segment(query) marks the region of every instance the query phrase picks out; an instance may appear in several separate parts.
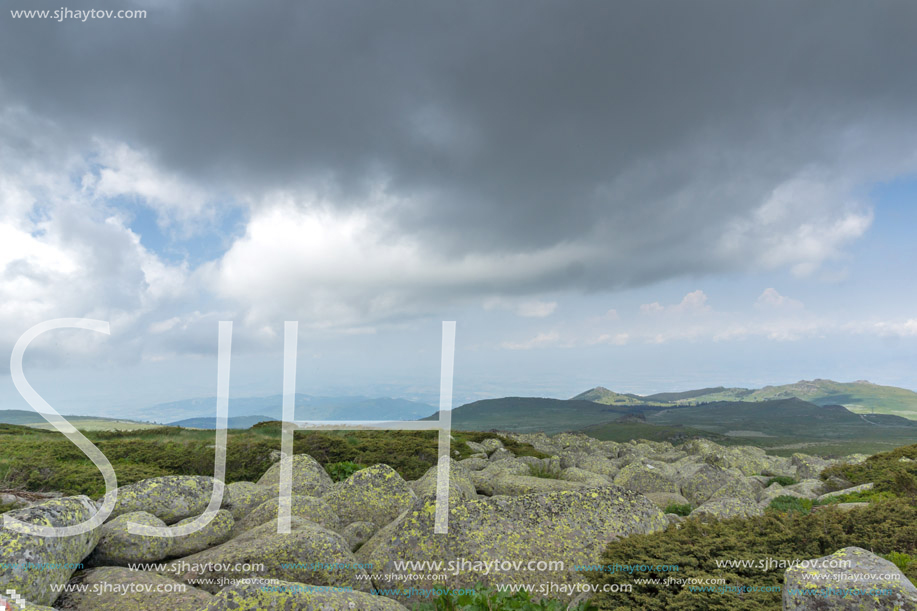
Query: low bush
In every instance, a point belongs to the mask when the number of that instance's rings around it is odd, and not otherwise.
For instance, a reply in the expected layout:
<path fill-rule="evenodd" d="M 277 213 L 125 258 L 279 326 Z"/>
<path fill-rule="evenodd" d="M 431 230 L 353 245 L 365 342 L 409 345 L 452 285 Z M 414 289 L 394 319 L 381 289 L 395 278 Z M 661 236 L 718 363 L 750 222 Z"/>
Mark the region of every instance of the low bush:
<path fill-rule="evenodd" d="M 688 516 L 694 509 L 692 505 L 688 504 L 683 504 L 673 503 L 666 506 L 663 513 L 672 513 L 681 516 Z"/>
<path fill-rule="evenodd" d="M 354 473 L 362 469 L 366 468 L 366 465 L 355 463 L 351 461 L 342 461 L 334 463 L 329 463 L 323 466 L 333 481 L 342 481 L 348 478 Z"/>
<path fill-rule="evenodd" d="M 794 478 L 787 476 L 776 476 L 770 478 L 766 483 L 765 487 L 768 487 L 775 483 L 777 483 L 783 486 L 789 486 L 798 483 Z"/>
<path fill-rule="evenodd" d="M 814 502 L 810 499 L 800 498 L 788 495 L 784 495 L 774 498 L 769 504 L 768 509 L 776 512 L 791 513 L 801 513 L 806 514 L 811 511 Z"/>
<path fill-rule="evenodd" d="M 762 570 L 767 558 L 810 559 L 828 555 L 844 547 L 857 546 L 881 554 L 899 553 L 912 556 L 917 550 L 917 505 L 907 499 L 896 498 L 844 513 L 831 507 L 812 513 L 769 510 L 763 516 L 707 522 L 689 517 L 677 527 L 671 525 L 664 531 L 647 535 L 634 535 L 611 542 L 602 557 L 603 564 L 679 564 L 678 579 L 698 579 L 723 578 L 729 586 L 775 586 L 783 583 L 784 569 Z M 632 575 L 617 573 L 590 573 L 589 580 L 598 584 L 631 584 L 632 592 L 599 592 L 593 602 L 600 608 L 619 611 L 638 609 L 657 611 L 672 609 L 688 611 L 761 611 L 781 608 L 780 592 L 693 592 L 687 587 L 675 587 L 663 584 L 637 584 Z M 750 560 L 751 566 L 717 567 L 725 560 Z M 903 570 L 912 581 L 917 577 L 917 563 L 908 562 Z M 638 577 L 665 579 L 674 575 L 645 573 Z"/>

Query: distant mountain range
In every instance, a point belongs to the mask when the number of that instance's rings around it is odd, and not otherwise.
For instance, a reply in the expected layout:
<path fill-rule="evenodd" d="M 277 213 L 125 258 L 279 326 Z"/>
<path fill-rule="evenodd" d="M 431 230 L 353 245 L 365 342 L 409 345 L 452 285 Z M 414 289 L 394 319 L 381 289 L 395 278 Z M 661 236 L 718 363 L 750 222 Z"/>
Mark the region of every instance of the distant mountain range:
<path fill-rule="evenodd" d="M 333 397 L 296 394 L 295 399 L 294 418 L 298 420 L 416 420 L 428 415 L 436 409 L 427 404 L 398 398 L 374 398 L 362 396 L 347 396 Z M 259 422 L 271 420 L 282 420 L 282 395 L 258 398 L 230 399 L 228 428 L 247 428 Z M 157 405 L 150 409 L 152 413 L 179 413 L 186 414 L 198 412 L 197 416 L 173 421 L 168 424 L 190 428 L 214 429 L 215 425 L 216 398 L 188 400 Z"/>

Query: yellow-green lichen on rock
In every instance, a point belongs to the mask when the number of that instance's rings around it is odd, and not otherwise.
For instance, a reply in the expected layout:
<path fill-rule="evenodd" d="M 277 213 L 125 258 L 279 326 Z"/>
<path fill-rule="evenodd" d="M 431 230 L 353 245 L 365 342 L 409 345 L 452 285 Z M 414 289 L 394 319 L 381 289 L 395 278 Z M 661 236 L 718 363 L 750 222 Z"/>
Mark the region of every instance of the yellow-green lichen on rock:
<path fill-rule="evenodd" d="M 228 484 L 225 488 L 222 507 L 230 511 L 234 519 L 239 520 L 244 517 L 252 510 L 268 500 L 279 496 L 279 487 L 275 486 L 268 486 L 242 481 Z"/>
<path fill-rule="evenodd" d="M 331 490 L 333 482 L 323 467 L 311 456 L 304 454 L 299 454 L 289 458 L 282 458 L 281 461 L 272 465 L 258 481 L 257 485 L 268 486 L 273 490 L 275 495 L 279 496 L 279 485 L 282 466 L 292 460 L 292 494 L 307 496 L 321 497 Z"/>
<path fill-rule="evenodd" d="M 408 611 L 405 607 L 392 599 L 359 591 L 335 591 L 307 584 L 275 580 L 263 583 L 240 583 L 226 588 L 214 597 L 203 611 L 323 611 L 327 609 L 346 611 L 352 609 L 362 611 Z"/>
<path fill-rule="evenodd" d="M 476 498 L 477 494 L 470 472 L 462 463 L 451 458 L 446 458 L 449 462 L 449 498 L 464 499 Z M 436 494 L 438 482 L 438 465 L 434 465 L 428 469 L 422 477 L 415 481 L 408 483 L 417 497 L 431 494 Z"/>
<path fill-rule="evenodd" d="M 422 497 L 397 521 L 385 527 L 356 553 L 358 561 L 372 563 L 374 574 L 405 575 L 411 571 L 395 568 L 395 561 L 456 561 L 463 558 L 478 561 L 534 562 L 533 570 L 493 570 L 486 574 L 481 570 L 468 569 L 448 572 L 445 582 L 426 577 L 409 582 L 416 588 L 445 587 L 458 588 L 473 587 L 479 580 L 486 586 L 543 582 L 582 583 L 585 576 L 572 570 L 574 565 L 592 563 L 601 556 L 607 542 L 617 537 L 658 531 L 666 528 L 667 520 L 659 508 L 640 494 L 614 485 L 604 487 L 536 494 L 472 499 L 449 506 L 449 529 L 447 534 L 434 534 L 435 497 Z M 537 567 L 537 561 L 564 561 L 566 569 Z M 376 581 L 376 587 L 387 587 L 385 581 Z"/>
<path fill-rule="evenodd" d="M 100 567 L 77 573 L 70 583 L 76 587 L 61 596 L 57 604 L 59 608 L 69 611 L 141 611 L 156 610 L 181 611 L 199 611 L 211 601 L 212 595 L 202 590 L 179 583 L 160 575 L 144 571 L 136 571 L 121 567 Z"/>
<path fill-rule="evenodd" d="M 164 522 L 155 516 L 145 512 L 134 512 L 124 514 L 101 526 L 101 537 L 94 551 L 86 560 L 87 566 L 126 566 L 133 563 L 147 563 L 156 562 L 165 558 L 169 555 L 173 539 L 149 534 L 135 534 L 128 531 L 128 523 L 131 522 L 146 527 L 160 528 L 165 527 Z"/>
<path fill-rule="evenodd" d="M 276 533 L 277 525 L 273 521 L 245 532 L 244 534 L 221 545 L 171 562 L 161 573 L 167 576 L 188 583 L 197 579 L 213 580 L 213 583 L 199 583 L 199 587 L 214 594 L 227 585 L 226 581 L 247 578 L 271 578 L 320 585 L 349 587 L 369 590 L 371 584 L 362 568 L 354 566 L 355 559 L 346 541 L 338 534 L 306 520 L 294 517 L 296 528 L 289 534 Z M 365 577 L 358 579 L 358 574 Z"/>
<path fill-rule="evenodd" d="M 625 488 L 642 493 L 679 493 L 679 487 L 675 482 L 655 468 L 640 462 L 633 462 L 623 467 L 615 476 L 614 483 Z"/>
<path fill-rule="evenodd" d="M 801 563 L 786 570 L 784 575 L 783 596 L 783 610 L 788 611 L 819 611 L 829 609 L 833 611 L 878 611 L 882 610 L 917 611 L 917 589 L 894 564 L 864 549 L 857 547 L 847 547 L 827 556 Z M 813 591 L 822 591 L 822 595 L 812 595 Z M 799 590 L 809 590 L 807 595 Z M 839 566 L 845 562 L 848 566 Z"/>
<path fill-rule="evenodd" d="M 151 478 L 118 488 L 116 505 L 109 519 L 128 513 L 142 511 L 153 515 L 169 525 L 189 517 L 200 515 L 206 510 L 210 501 L 215 480 L 208 476 L 196 476 L 176 475 Z"/>
<path fill-rule="evenodd" d="M 172 543 L 168 556 L 181 557 L 193 554 L 223 543 L 229 539 L 232 533 L 235 522 L 229 510 L 219 510 L 208 524 L 196 532 L 187 535 L 171 538 Z M 178 522 L 175 526 L 185 525 L 194 521 L 197 517 L 192 517 Z"/>
<path fill-rule="evenodd" d="M 337 531 L 341 529 L 341 522 L 335 512 L 324 500 L 309 496 L 291 495 L 291 515 L 301 517 L 316 523 L 330 530 Z M 279 513 L 280 499 L 272 498 L 257 507 L 237 523 L 233 533 L 235 536 L 256 527 L 269 522 L 275 522 Z"/>
<path fill-rule="evenodd" d="M 395 519 L 415 501 L 416 495 L 404 479 L 389 465 L 378 464 L 356 472 L 342 482 L 337 483 L 333 490 L 324 496 L 323 500 L 329 504 L 345 526 L 356 521 L 369 521 L 381 527 Z"/>
<path fill-rule="evenodd" d="M 38 605 L 51 605 L 60 595 L 51 588 L 51 584 L 63 584 L 67 582 L 75 570 L 75 566 L 90 554 L 98 541 L 102 531 L 98 528 L 83 534 L 66 537 L 41 537 L 37 535 L 17 532 L 3 526 L 0 515 L 0 557 L 4 564 L 0 569 L 0 592 L 12 589 L 29 601 Z M 85 495 L 55 499 L 4 514 L 31 525 L 60 527 L 73 526 L 89 519 L 97 512 L 97 505 Z M 30 569 L 28 563 L 45 565 L 43 570 Z"/>

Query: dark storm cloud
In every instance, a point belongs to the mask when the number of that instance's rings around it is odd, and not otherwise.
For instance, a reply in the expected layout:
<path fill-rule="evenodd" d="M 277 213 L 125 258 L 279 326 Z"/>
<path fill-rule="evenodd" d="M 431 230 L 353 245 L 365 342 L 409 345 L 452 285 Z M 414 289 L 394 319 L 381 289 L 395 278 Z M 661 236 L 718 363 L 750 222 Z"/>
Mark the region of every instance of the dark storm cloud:
<path fill-rule="evenodd" d="M 19 104 L 87 136 L 113 138 L 153 152 L 159 164 L 215 187 L 254 193 L 279 186 L 317 185 L 351 205 L 383 179 L 390 194 L 408 200 L 394 226 L 449 254 L 519 252 L 570 242 L 593 243 L 601 254 L 543 276 L 544 285 L 574 284 L 596 288 L 736 267 L 745 251 L 710 248 L 727 228 L 745 222 L 775 188 L 814 166 L 828 182 L 840 174 L 883 179 L 882 171 L 864 169 L 873 159 L 898 158 L 914 150 L 906 135 L 917 127 L 917 45 L 912 40 L 917 7 L 913 2 L 559 2 L 479 2 L 160 2 L 133 6 L 149 10 L 148 20 L 72 22 L 0 19 L 0 91 L 7 104 Z M 799 223 L 842 221 L 846 212 L 822 201 L 811 219 L 801 211 L 808 203 L 800 200 L 774 232 Z M 772 236 L 759 236 L 747 229 L 749 261 L 775 245 Z M 49 2 L 17 1 L 17 8 L 58 8 Z M 84 8 L 104 8 L 106 3 L 94 0 Z"/>

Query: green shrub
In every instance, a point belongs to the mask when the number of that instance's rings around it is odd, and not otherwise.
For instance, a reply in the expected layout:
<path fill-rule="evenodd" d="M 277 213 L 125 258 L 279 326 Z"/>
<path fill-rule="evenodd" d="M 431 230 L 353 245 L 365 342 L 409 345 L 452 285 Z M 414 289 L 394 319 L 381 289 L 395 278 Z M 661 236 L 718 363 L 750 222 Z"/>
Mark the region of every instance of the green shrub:
<path fill-rule="evenodd" d="M 441 595 L 431 602 L 420 603 L 413 606 L 411 611 L 563 611 L 569 608 L 573 611 L 592 611 L 598 608 L 588 602 L 580 603 L 573 607 L 568 607 L 567 603 L 552 599 L 544 598 L 536 602 L 528 592 L 522 591 L 511 593 L 483 587 L 478 583 L 473 589 L 474 594 L 448 595 Z"/>
<path fill-rule="evenodd" d="M 887 553 L 883 557 L 893 563 L 897 568 L 903 572 L 907 570 L 908 567 L 914 559 L 910 554 L 894 551 Z"/>
<path fill-rule="evenodd" d="M 832 504 L 858 502 L 877 502 L 891 499 L 897 496 L 891 492 L 885 491 L 868 490 L 839 495 L 831 496 L 821 500 L 817 500 L 813 502 L 813 506 Z"/>
<path fill-rule="evenodd" d="M 763 570 L 757 563 L 769 558 L 810 559 L 828 555 L 844 547 L 857 546 L 881 554 L 899 553 L 913 555 L 917 552 L 917 504 L 901 498 L 896 498 L 842 513 L 830 507 L 811 513 L 767 511 L 763 516 L 706 522 L 690 518 L 661 532 L 647 535 L 634 535 L 611 542 L 602 557 L 603 564 L 679 564 L 678 579 L 724 578 L 729 585 L 768 586 L 782 585 L 784 569 Z M 781 596 L 779 592 L 730 593 L 692 592 L 688 589 L 661 584 L 639 584 L 627 573 L 590 573 L 589 578 L 600 590 L 593 602 L 601 609 L 621 611 L 635 609 L 658 611 L 673 609 L 688 611 L 762 611 L 780 608 Z M 753 560 L 752 567 L 717 567 L 716 560 Z M 601 584 L 632 584 L 632 592 L 601 592 Z M 917 563 L 909 562 L 904 574 L 913 580 L 917 571 Z M 639 576 L 663 579 L 668 575 L 647 573 Z"/>
<path fill-rule="evenodd" d="M 334 463 L 329 463 L 323 466 L 333 481 L 343 481 L 359 470 L 366 468 L 366 465 L 362 465 L 351 461 L 342 461 Z"/>
<path fill-rule="evenodd" d="M 681 516 L 688 516 L 692 512 L 694 508 L 691 504 L 683 504 L 673 503 L 666 506 L 663 513 L 672 513 Z"/>
<path fill-rule="evenodd" d="M 773 499 L 768 506 L 769 510 L 785 513 L 792 512 L 805 514 L 810 512 L 813 505 L 813 501 L 809 499 L 800 498 L 788 495 L 782 495 Z"/>
<path fill-rule="evenodd" d="M 787 476 L 776 476 L 770 478 L 766 483 L 765 487 L 768 487 L 775 483 L 777 483 L 783 486 L 789 486 L 798 483 L 794 478 Z"/>
<path fill-rule="evenodd" d="M 529 474 L 535 477 L 547 479 L 561 479 L 561 471 L 557 466 L 542 464 L 536 465 L 529 465 Z"/>
<path fill-rule="evenodd" d="M 842 463 L 829 467 L 822 472 L 821 478 L 826 480 L 833 476 L 839 476 L 857 485 L 872 482 L 876 492 L 890 492 L 898 496 L 917 496 L 917 444 L 897 448 L 891 451 L 876 454 L 857 464 Z"/>

